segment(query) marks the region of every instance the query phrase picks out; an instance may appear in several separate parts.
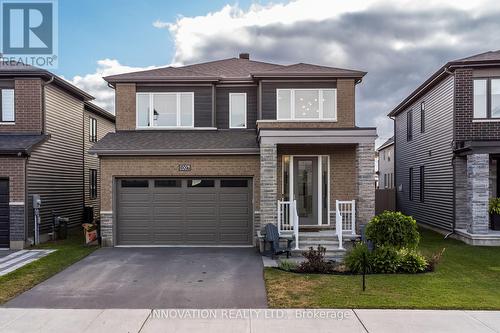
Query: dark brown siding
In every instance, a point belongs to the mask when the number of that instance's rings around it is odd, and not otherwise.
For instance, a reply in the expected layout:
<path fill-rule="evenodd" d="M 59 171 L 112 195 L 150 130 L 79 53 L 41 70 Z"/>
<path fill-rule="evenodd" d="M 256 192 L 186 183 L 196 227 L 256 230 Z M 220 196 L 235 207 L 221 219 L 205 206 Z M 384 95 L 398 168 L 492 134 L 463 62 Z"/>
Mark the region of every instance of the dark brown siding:
<path fill-rule="evenodd" d="M 77 225 L 82 222 L 84 197 L 83 192 L 84 181 L 82 176 L 83 170 L 83 102 L 69 95 L 53 85 L 49 85 L 45 89 L 46 119 L 46 129 L 51 138 L 38 147 L 32 154 L 28 161 L 27 170 L 29 226 L 29 235 L 33 235 L 32 194 L 40 194 L 42 202 L 41 215 L 41 234 L 51 231 L 52 213 L 69 218 L 71 225 Z"/>
<path fill-rule="evenodd" d="M 90 124 L 90 118 L 94 118 L 97 119 L 97 139 L 99 140 L 103 138 L 107 133 L 115 131 L 114 123 L 105 118 L 85 110 L 84 123 L 84 150 L 85 148 L 84 157 L 84 165 L 85 163 L 84 178 L 85 206 L 94 206 L 94 217 L 97 218 L 100 216 L 99 209 L 100 211 L 100 170 L 99 159 L 96 155 L 88 153 L 88 150 L 95 144 L 89 140 Z M 90 169 L 97 169 L 97 196 L 95 199 L 91 199 L 90 195 L 89 184 L 90 179 L 89 174 Z"/>
<path fill-rule="evenodd" d="M 229 128 L 229 93 L 247 93 L 247 128 L 252 129 L 256 129 L 257 111 L 257 86 L 242 86 L 240 87 L 218 87 L 216 90 L 216 122 L 217 128 L 225 129 Z"/>
<path fill-rule="evenodd" d="M 212 127 L 212 86 L 143 86 L 137 85 L 137 92 L 194 92 L 194 127 Z M 133 129 L 135 129 L 135 104 L 134 107 L 134 124 Z M 121 110 L 117 111 L 121 113 Z"/>
<path fill-rule="evenodd" d="M 276 120 L 276 89 L 297 88 L 336 88 L 337 86 L 336 82 L 332 81 L 301 82 L 272 82 L 268 81 L 266 82 L 262 82 L 262 119 L 267 120 Z"/>

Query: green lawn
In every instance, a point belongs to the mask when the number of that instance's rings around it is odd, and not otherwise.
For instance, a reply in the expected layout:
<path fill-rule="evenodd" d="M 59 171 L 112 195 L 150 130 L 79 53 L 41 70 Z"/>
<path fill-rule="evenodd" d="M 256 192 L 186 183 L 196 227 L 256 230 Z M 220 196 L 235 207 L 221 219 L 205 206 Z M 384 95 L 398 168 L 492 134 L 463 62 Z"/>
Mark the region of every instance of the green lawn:
<path fill-rule="evenodd" d="M 275 308 L 394 308 L 439 309 L 500 309 L 500 247 L 473 247 L 452 239 L 443 240 L 443 236 L 429 230 L 421 230 L 422 238 L 420 247 L 423 254 L 429 254 L 446 247 L 441 263 L 435 272 L 415 275 L 400 274 L 388 275 L 367 275 L 367 291 L 361 291 L 361 276 L 343 275 L 301 275 L 270 268 L 265 269 L 265 276 L 269 306 Z"/>
<path fill-rule="evenodd" d="M 56 249 L 58 250 L 38 260 L 24 266 L 19 269 L 8 274 L 0 277 L 0 304 L 4 303 L 21 293 L 28 290 L 74 263 L 80 260 L 94 251 L 98 247 L 87 247 L 83 246 L 84 240 L 82 232 L 70 234 L 67 240 L 58 241 L 41 244 L 36 248 L 51 249 Z"/>

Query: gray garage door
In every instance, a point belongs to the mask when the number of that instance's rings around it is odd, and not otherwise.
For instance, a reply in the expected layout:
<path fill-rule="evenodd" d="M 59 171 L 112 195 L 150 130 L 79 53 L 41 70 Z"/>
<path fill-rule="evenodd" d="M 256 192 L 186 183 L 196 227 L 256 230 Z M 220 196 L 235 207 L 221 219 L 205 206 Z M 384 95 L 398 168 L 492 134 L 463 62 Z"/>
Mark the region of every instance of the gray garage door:
<path fill-rule="evenodd" d="M 117 183 L 117 204 L 118 208 L 117 225 L 117 245 L 252 245 L 252 179 L 119 179 Z"/>

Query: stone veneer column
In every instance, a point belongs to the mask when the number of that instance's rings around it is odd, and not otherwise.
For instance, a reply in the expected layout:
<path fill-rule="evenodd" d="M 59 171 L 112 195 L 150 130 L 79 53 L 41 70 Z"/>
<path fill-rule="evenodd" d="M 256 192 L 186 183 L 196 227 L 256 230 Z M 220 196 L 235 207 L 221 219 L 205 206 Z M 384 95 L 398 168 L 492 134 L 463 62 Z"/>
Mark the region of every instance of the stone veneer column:
<path fill-rule="evenodd" d="M 357 226 L 367 224 L 373 217 L 375 213 L 375 173 L 374 158 L 375 154 L 374 143 L 360 143 L 356 148 L 356 159 L 357 181 L 357 196 L 356 205 L 357 215 L 356 222 Z"/>
<path fill-rule="evenodd" d="M 269 223 L 277 224 L 277 148 L 276 144 L 261 144 L 260 149 L 260 225 L 263 227 Z"/>
<path fill-rule="evenodd" d="M 467 195 L 468 190 L 467 169 L 467 157 L 456 157 L 454 161 L 455 179 L 455 229 L 466 229 L 469 222 L 470 218 Z"/>
<path fill-rule="evenodd" d="M 113 237 L 113 216 L 112 212 L 101 212 L 100 217 L 101 236 L 102 244 L 100 244 L 104 247 L 110 247 L 114 246 Z"/>
<path fill-rule="evenodd" d="M 489 227 L 488 202 L 489 202 L 489 154 L 472 154 L 467 156 L 467 202 L 469 214 L 469 222 L 467 226 L 467 232 L 475 234 L 483 234 L 488 233 Z"/>
<path fill-rule="evenodd" d="M 10 231 L 9 235 L 10 239 L 10 249 L 16 250 L 19 249 L 23 249 L 25 245 L 25 207 L 24 203 L 17 203 L 11 202 L 9 205 L 9 211 Z"/>

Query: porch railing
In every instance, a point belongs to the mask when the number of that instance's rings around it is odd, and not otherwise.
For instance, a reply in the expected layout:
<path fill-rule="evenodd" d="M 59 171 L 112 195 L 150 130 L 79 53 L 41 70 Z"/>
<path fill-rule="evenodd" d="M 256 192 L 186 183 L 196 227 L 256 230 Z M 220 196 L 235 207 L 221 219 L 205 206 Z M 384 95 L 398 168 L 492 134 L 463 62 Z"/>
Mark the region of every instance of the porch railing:
<path fill-rule="evenodd" d="M 345 231 L 350 232 L 353 236 L 356 232 L 355 221 L 355 201 L 342 201 L 336 200 L 336 233 L 338 238 L 339 244 L 339 249 L 343 249 L 343 234 Z"/>
<path fill-rule="evenodd" d="M 299 227 L 298 225 L 299 219 L 296 207 L 296 200 L 291 201 L 278 201 L 278 230 L 280 234 L 292 234 L 294 238 L 295 242 L 295 249 L 299 249 Z"/>

